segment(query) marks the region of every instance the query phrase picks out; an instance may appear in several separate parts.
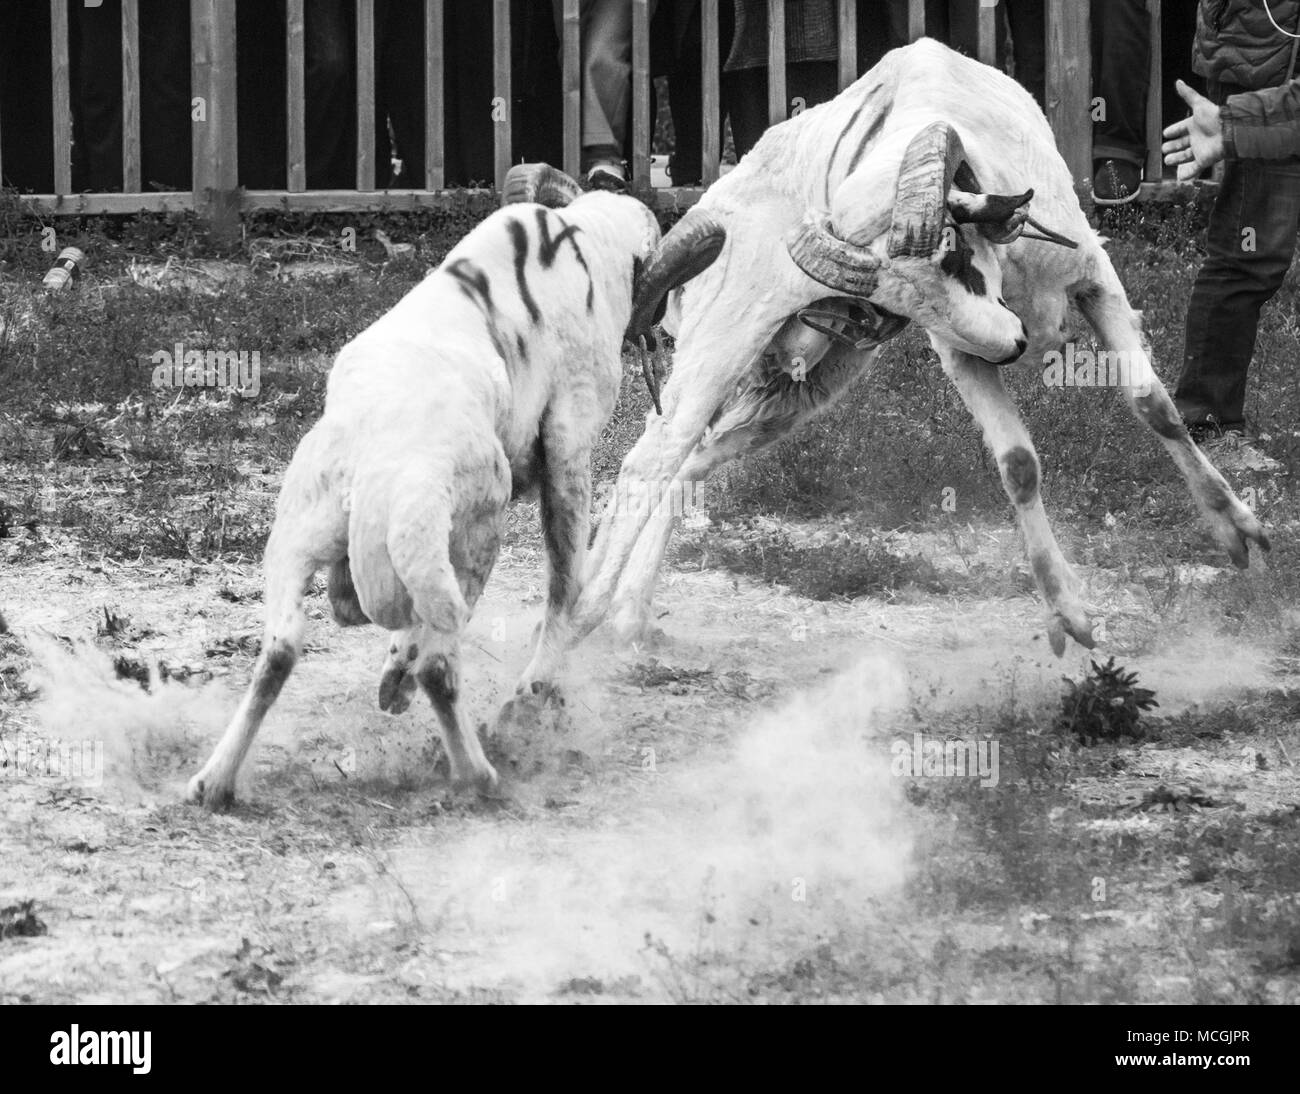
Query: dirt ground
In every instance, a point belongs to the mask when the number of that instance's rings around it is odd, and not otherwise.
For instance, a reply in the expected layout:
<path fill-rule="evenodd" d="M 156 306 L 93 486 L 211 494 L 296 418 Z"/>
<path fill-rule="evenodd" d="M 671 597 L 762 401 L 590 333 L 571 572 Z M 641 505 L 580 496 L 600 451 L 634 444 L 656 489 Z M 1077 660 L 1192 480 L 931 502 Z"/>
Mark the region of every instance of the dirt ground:
<path fill-rule="evenodd" d="M 1296 661 L 1260 644 L 1197 627 L 1164 630 L 1145 587 L 1085 566 L 1091 598 L 1107 613 L 1108 641 L 1157 693 L 1165 731 L 1154 740 L 1080 749 L 1046 731 L 1065 674 L 1079 679 L 1089 660 L 1076 646 L 1059 662 L 1048 651 L 1040 605 L 1030 593 L 986 599 L 913 594 L 822 604 L 716 570 L 680 567 L 666 572 L 657 601 L 662 633 L 648 646 L 619 650 L 600 632 L 578 654 L 567 681 L 565 714 L 488 750 L 505 779 L 497 801 L 452 796 L 425 703 L 394 719 L 374 703 L 384 641 L 373 628 L 338 630 L 318 589 L 304 657 L 245 766 L 239 806 L 215 816 L 180 803 L 183 788 L 235 707 L 261 631 L 258 566 L 85 558 L 70 538 L 10 549 L 0 594 L 12 631 L 0 644 L 0 1000 L 7 1002 L 1195 1002 L 1296 1002 L 1300 997 L 1297 892 Z M 466 711 L 486 724 L 512 689 L 541 610 L 542 563 L 534 535 L 520 534 L 502 559 L 471 626 L 464 667 Z M 999 785 L 891 774 L 897 747 L 917 733 L 990 737 L 1003 748 Z M 42 738 L 103 747 L 103 779 L 55 774 L 23 759 Z M 1013 530 L 972 528 L 970 549 L 1013 572 L 1021 565 Z M 146 690 L 112 670 L 117 655 L 167 672 Z M 1189 603 L 1217 572 L 1182 575 Z M 942 544 L 917 535 L 911 546 L 942 556 Z"/>

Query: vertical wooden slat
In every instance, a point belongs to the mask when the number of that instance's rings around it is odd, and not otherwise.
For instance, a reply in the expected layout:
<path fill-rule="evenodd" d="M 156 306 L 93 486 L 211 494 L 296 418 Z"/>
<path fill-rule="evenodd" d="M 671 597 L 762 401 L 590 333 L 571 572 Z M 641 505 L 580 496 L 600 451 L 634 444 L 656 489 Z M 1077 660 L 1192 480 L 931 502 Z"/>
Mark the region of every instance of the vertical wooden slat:
<path fill-rule="evenodd" d="M 1146 108 L 1146 137 L 1147 143 L 1146 182 L 1159 183 L 1163 173 L 1163 163 L 1161 151 L 1162 135 L 1162 89 L 1163 81 L 1161 39 L 1162 11 L 1161 0 L 1147 0 L 1150 19 L 1150 66 L 1148 94 Z"/>
<path fill-rule="evenodd" d="M 1091 183 L 1092 120 L 1090 112 L 1091 82 L 1090 5 L 1072 0 L 1047 0 L 1047 35 L 1046 112 L 1059 149 L 1069 168 L 1078 194 L 1086 195 Z"/>
<path fill-rule="evenodd" d="M 995 0 L 979 0 L 977 38 L 978 36 L 977 53 L 980 62 L 996 67 L 997 23 L 998 13 Z"/>
<path fill-rule="evenodd" d="M 651 121 L 649 108 L 650 90 L 650 21 L 648 0 L 632 0 L 633 92 L 633 129 L 632 169 L 633 189 L 638 192 L 648 191 L 651 187 L 650 168 Z"/>
<path fill-rule="evenodd" d="M 495 170 L 495 183 L 498 190 L 503 189 L 505 177 L 512 163 L 512 95 L 510 0 L 494 0 L 493 17 L 494 59 L 493 95 Z"/>
<path fill-rule="evenodd" d="M 563 149 L 563 168 L 572 177 L 577 177 L 581 169 L 582 127 L 582 101 L 580 0 L 564 0 L 562 20 Z"/>
<path fill-rule="evenodd" d="M 72 122 L 70 91 L 69 45 L 69 21 L 68 0 L 50 0 L 52 34 L 51 49 L 53 80 L 54 187 L 57 194 L 63 195 L 71 193 L 71 168 Z"/>
<path fill-rule="evenodd" d="M 239 225 L 238 163 L 237 158 L 236 34 L 234 5 L 224 0 L 191 0 L 192 95 L 198 100 L 192 113 L 192 166 L 195 209 L 206 219 L 215 238 L 229 243 L 237 238 Z"/>
<path fill-rule="evenodd" d="M 287 181 L 289 191 L 296 193 L 306 190 L 305 83 L 305 21 L 304 0 L 287 0 L 286 25 L 287 69 Z"/>
<path fill-rule="evenodd" d="M 140 192 L 142 188 L 140 115 L 140 69 L 138 0 L 122 0 L 121 22 L 123 112 L 123 191 L 130 193 Z"/>
<path fill-rule="evenodd" d="M 444 0 L 425 0 L 425 125 L 426 141 L 425 188 L 433 192 L 445 187 L 445 123 L 443 107 L 445 95 Z"/>
<path fill-rule="evenodd" d="M 375 190 L 376 167 L 375 158 L 375 69 L 374 0 L 357 0 L 356 13 L 357 131 L 357 189 L 362 190 Z M 389 165 L 381 165 L 386 180 L 389 174 Z"/>
<path fill-rule="evenodd" d="M 839 87 L 842 91 L 857 79 L 857 0 L 840 0 L 838 15 L 839 66 L 838 71 Z"/>
<path fill-rule="evenodd" d="M 909 41 L 914 41 L 921 37 L 925 36 L 926 30 L 925 7 L 926 0 L 909 0 L 908 17 L 908 35 Z"/>
<path fill-rule="evenodd" d="M 769 124 L 776 124 L 787 119 L 789 109 L 786 93 L 785 51 L 785 11 L 784 0 L 768 0 L 768 92 Z"/>
<path fill-rule="evenodd" d="M 707 186 L 718 180 L 722 137 L 721 126 L 719 44 L 719 0 L 702 0 L 702 98 L 703 108 L 702 131 L 702 183 Z"/>

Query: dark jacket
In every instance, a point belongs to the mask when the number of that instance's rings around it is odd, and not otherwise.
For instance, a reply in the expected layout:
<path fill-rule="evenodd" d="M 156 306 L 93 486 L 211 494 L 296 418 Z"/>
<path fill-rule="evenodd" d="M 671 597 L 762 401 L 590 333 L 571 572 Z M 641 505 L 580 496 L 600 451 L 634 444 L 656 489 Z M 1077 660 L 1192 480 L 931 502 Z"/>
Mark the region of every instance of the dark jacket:
<path fill-rule="evenodd" d="M 1300 79 L 1295 79 L 1281 87 L 1237 94 L 1229 97 L 1220 109 L 1226 155 L 1230 158 L 1263 159 L 1281 159 L 1300 156 Z"/>
<path fill-rule="evenodd" d="M 1294 75 L 1297 51 L 1300 41 L 1278 30 L 1300 35 L 1300 0 L 1200 0 L 1193 58 L 1193 70 L 1200 75 L 1227 85 L 1253 90 L 1280 86 Z"/>
<path fill-rule="evenodd" d="M 836 6 L 833 0 L 785 0 L 786 63 L 814 61 L 835 61 L 838 57 L 838 35 Z M 726 72 L 767 66 L 768 56 L 767 3 L 763 0 L 735 0 L 735 32 L 729 55 L 724 66 Z M 1291 1 L 1300 5 L 1300 0 Z"/>

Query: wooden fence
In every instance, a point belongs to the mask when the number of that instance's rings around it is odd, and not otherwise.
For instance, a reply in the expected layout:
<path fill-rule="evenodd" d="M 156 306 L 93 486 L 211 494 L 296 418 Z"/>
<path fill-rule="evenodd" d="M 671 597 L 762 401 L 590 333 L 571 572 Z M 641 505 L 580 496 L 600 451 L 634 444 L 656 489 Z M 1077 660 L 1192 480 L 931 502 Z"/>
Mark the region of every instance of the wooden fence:
<path fill-rule="evenodd" d="M 287 190 L 242 190 L 238 184 L 236 86 L 235 7 L 233 0 L 191 0 L 192 96 L 203 104 L 202 120 L 193 120 L 192 192 L 141 191 L 139 0 L 122 0 L 123 172 L 122 193 L 72 193 L 72 124 L 69 52 L 69 4 L 78 0 L 49 0 L 52 28 L 55 193 L 28 197 L 35 209 L 48 214 L 121 213 L 194 209 L 217 224 L 236 224 L 241 211 L 272 208 L 323 211 L 415 208 L 443 203 L 445 138 L 442 107 L 444 0 L 424 0 L 426 136 L 425 190 L 376 190 L 375 115 L 374 0 L 356 0 L 356 190 L 310 190 L 306 188 L 305 0 L 287 0 Z M 1046 111 L 1061 150 L 1083 194 L 1091 181 L 1090 4 L 1085 0 L 1046 0 Z M 651 188 L 650 43 L 648 0 L 630 0 L 633 14 L 633 189 L 658 204 L 685 206 L 696 200 L 703 188 Z M 718 179 L 721 154 L 718 0 L 702 0 L 703 186 Z M 561 33 L 563 168 L 576 176 L 580 165 L 581 77 L 579 65 L 580 0 L 564 0 Z M 1147 117 L 1147 178 L 1161 178 L 1160 0 L 1146 0 L 1152 26 L 1151 75 Z M 774 123 L 787 117 L 784 0 L 768 0 L 769 114 Z M 494 97 L 512 103 L 510 0 L 492 0 Z M 840 87 L 857 79 L 857 0 L 838 0 Z M 493 119 L 495 177 L 498 188 L 511 162 L 512 124 L 508 108 Z M 981 61 L 995 63 L 998 13 L 990 0 L 980 0 L 977 53 Z M 924 0 L 909 0 L 909 38 L 924 33 Z M 1145 197 L 1160 188 L 1146 183 Z"/>

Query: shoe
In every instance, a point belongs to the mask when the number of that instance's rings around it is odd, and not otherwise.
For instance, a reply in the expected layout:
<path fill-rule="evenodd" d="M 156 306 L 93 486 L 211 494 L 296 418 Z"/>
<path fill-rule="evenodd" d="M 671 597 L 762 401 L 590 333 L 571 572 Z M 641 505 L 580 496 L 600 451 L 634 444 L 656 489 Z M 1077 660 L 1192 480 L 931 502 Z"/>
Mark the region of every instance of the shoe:
<path fill-rule="evenodd" d="M 1263 453 L 1242 430 L 1232 427 L 1221 429 L 1211 423 L 1198 423 L 1187 426 L 1193 440 L 1217 469 L 1222 472 L 1276 472 L 1281 466 L 1281 462 Z"/>
<path fill-rule="evenodd" d="M 588 190 L 604 190 L 622 193 L 627 191 L 627 183 L 625 171 L 621 162 L 600 162 L 592 165 L 588 170 L 585 177 Z"/>
<path fill-rule="evenodd" d="M 1095 173 L 1092 191 L 1093 201 L 1099 205 L 1116 205 L 1131 202 L 1138 197 L 1141 180 L 1141 171 L 1138 165 L 1120 160 L 1109 159 L 1094 162 Z"/>

